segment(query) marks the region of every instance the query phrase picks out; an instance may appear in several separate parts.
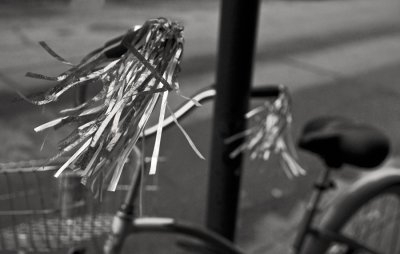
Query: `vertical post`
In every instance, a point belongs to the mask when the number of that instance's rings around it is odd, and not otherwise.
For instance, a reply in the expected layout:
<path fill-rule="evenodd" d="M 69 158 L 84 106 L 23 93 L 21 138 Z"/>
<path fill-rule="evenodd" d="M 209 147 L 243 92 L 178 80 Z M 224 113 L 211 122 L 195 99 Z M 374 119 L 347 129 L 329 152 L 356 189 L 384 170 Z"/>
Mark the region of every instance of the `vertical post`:
<path fill-rule="evenodd" d="M 211 165 L 209 175 L 207 214 L 206 222 L 208 227 L 230 240 L 234 240 L 238 204 L 240 187 L 242 154 L 233 159 L 229 157 L 230 153 L 240 144 L 242 140 L 226 145 L 225 139 L 244 130 L 246 125 L 244 116 L 248 109 L 248 102 L 252 77 L 253 58 L 255 46 L 260 0 L 222 0 L 222 6 L 221 10 L 216 87 L 217 92 L 214 113 L 211 155 Z"/>

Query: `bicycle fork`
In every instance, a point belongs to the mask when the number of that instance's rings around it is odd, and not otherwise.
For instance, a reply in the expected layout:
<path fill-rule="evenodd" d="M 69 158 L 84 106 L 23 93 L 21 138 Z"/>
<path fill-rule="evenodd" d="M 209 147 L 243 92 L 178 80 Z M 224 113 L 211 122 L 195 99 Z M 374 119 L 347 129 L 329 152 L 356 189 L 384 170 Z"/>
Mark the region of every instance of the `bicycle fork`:
<path fill-rule="evenodd" d="M 135 207 L 134 205 L 136 198 L 139 195 L 142 178 L 142 168 L 140 167 L 135 169 L 135 171 L 132 177 L 131 183 L 128 191 L 124 201 L 117 213 L 115 215 L 112 222 L 111 231 L 104 245 L 104 250 L 103 248 L 105 254 L 116 254 L 120 253 L 124 242 L 127 236 L 132 232 L 133 228 L 132 222 L 135 217 Z"/>
<path fill-rule="evenodd" d="M 118 254 L 121 250 L 126 237 L 128 236 L 132 229 L 133 213 L 133 209 L 128 208 L 128 209 L 122 207 L 116 214 L 113 219 L 112 224 L 111 231 L 104 245 L 104 254 Z"/>

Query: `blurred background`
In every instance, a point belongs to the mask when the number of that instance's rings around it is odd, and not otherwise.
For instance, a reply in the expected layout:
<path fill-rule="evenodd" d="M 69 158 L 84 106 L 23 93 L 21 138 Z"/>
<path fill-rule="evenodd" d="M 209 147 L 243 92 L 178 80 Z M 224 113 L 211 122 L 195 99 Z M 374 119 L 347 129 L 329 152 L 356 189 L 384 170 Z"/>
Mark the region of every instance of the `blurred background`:
<path fill-rule="evenodd" d="M 400 147 L 400 36 L 400 2 L 396 0 L 306 0 L 269 1 L 264 0 L 261 5 L 253 85 L 273 83 L 287 84 L 293 97 L 293 136 L 298 137 L 303 125 L 313 117 L 324 115 L 338 115 L 369 123 L 384 131 L 392 140 L 392 156 L 388 163 L 396 162 Z M 33 128 L 56 117 L 59 109 L 72 104 L 73 94 L 67 94 L 59 102 L 41 107 L 34 106 L 18 99 L 17 91 L 28 94 L 49 89 L 54 83 L 31 79 L 24 76 L 27 71 L 53 76 L 63 71 L 67 68 L 51 57 L 38 44 L 39 40 L 47 42 L 52 49 L 73 63 L 77 63 L 85 54 L 102 45 L 108 40 L 122 34 L 133 25 L 142 24 L 148 19 L 161 16 L 181 22 L 185 28 L 185 48 L 180 79 L 183 94 L 190 95 L 199 89 L 213 83 L 215 78 L 216 56 L 220 2 L 215 0 L 195 1 L 191 0 L 1 0 L 0 5 L 0 141 L 0 162 L 13 162 L 48 158 L 56 153 L 57 143 L 68 131 L 63 129 L 56 132 L 34 133 Z M 296 179 L 288 180 L 274 157 L 268 162 L 247 162 L 244 174 L 237 237 L 240 246 L 252 253 L 287 253 L 293 237 L 313 180 L 318 173 L 321 163 L 314 157 L 300 152 L 300 163 L 309 170 L 307 176 Z M 147 187 L 144 193 L 144 215 L 169 216 L 198 223 L 204 223 L 207 171 L 209 161 L 203 161 L 196 157 L 184 138 L 176 128 L 166 132 L 162 140 L 161 160 L 156 177 L 147 177 Z M 182 123 L 202 153 L 209 159 L 212 103 L 205 105 Z M 340 173 L 338 185 L 344 188 L 361 174 L 349 168 Z M 172 105 L 178 105 L 183 99 L 178 96 L 172 96 Z M 55 181 L 49 174 L 43 178 Z"/>

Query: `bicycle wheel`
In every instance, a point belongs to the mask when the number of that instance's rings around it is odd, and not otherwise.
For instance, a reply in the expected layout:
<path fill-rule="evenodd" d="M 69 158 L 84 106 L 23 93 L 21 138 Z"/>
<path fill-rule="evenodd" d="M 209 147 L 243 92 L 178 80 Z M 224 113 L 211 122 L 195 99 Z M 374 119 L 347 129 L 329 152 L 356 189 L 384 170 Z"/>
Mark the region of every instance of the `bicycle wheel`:
<path fill-rule="evenodd" d="M 379 253 L 386 254 L 400 253 L 400 169 L 383 169 L 368 175 L 353 185 L 327 212 L 322 218 L 320 225 L 318 229 L 342 235 L 354 240 L 363 245 Z M 308 240 L 302 253 L 313 254 L 330 253 L 328 254 L 351 253 L 356 253 L 360 254 L 369 252 L 365 251 L 351 252 L 348 246 L 326 239 L 316 236 L 312 236 Z"/>

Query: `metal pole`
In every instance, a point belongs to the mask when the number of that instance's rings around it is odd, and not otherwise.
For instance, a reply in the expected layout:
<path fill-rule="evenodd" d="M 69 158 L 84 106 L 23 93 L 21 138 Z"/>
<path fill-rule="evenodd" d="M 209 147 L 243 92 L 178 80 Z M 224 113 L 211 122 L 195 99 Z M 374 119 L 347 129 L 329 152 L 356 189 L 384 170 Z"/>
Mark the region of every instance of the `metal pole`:
<path fill-rule="evenodd" d="M 234 239 L 240 187 L 242 156 L 231 159 L 229 155 L 242 141 L 242 139 L 228 145 L 224 142 L 227 138 L 244 130 L 246 123 L 244 116 L 248 109 L 248 102 L 252 77 L 252 70 L 258 20 L 259 0 L 222 0 L 219 41 L 216 87 L 217 92 L 214 113 L 212 142 L 208 192 L 206 222 L 208 227 L 230 240 Z"/>

